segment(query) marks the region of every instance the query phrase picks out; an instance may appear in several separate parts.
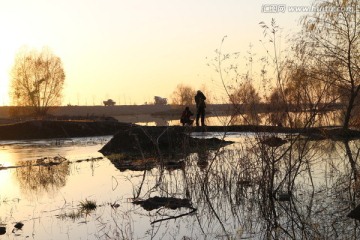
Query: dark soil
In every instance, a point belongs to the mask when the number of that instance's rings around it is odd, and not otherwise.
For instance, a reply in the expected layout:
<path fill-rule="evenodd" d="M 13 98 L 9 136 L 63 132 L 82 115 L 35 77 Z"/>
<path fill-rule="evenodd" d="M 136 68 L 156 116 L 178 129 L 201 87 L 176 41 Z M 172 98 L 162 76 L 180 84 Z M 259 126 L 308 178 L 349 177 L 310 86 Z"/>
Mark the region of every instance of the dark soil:
<path fill-rule="evenodd" d="M 0 140 L 19 140 L 38 139 L 61 138 L 80 137 L 95 136 L 114 135 L 117 131 L 123 127 L 128 127 L 129 124 L 111 121 L 62 121 L 40 120 L 33 120 L 12 124 L 0 125 Z"/>
<path fill-rule="evenodd" d="M 115 121 L 99 120 L 30 120 L 17 123 L 5 124 L 0 125 L 0 140 L 16 140 L 39 139 L 59 138 L 80 137 L 95 136 L 114 135 L 119 131 L 131 135 L 134 129 L 141 130 L 141 136 L 150 136 L 151 139 L 144 139 L 141 137 L 138 141 L 145 141 L 155 143 L 160 140 L 162 146 L 172 148 L 174 145 L 168 143 L 168 141 L 162 136 L 158 139 L 159 136 L 163 134 L 165 136 L 173 138 L 170 142 L 178 146 L 180 140 L 183 140 L 183 133 L 196 132 L 259 132 L 282 133 L 298 133 L 309 137 L 315 140 L 320 139 L 346 140 L 351 139 L 356 139 L 360 138 L 360 131 L 356 130 L 344 130 L 338 127 L 306 128 L 292 128 L 273 126 L 242 125 L 228 126 L 220 126 L 190 127 L 186 128 L 179 126 L 151 126 L 141 127 L 137 125 Z M 130 137 L 133 138 L 140 133 L 136 132 Z M 127 147 L 134 148 L 134 145 L 130 146 L 127 143 Z"/>
<path fill-rule="evenodd" d="M 136 200 L 132 203 L 142 206 L 145 210 L 149 211 L 163 207 L 175 210 L 175 209 L 183 207 L 186 208 L 193 208 L 189 199 L 182 199 L 170 197 L 160 197 L 156 196 L 150 198 L 146 200 Z"/>
<path fill-rule="evenodd" d="M 189 136 L 191 131 L 196 131 L 197 128 L 191 128 L 178 126 L 164 127 L 135 126 L 122 129 L 99 151 L 106 156 L 117 154 L 125 155 L 127 159 L 132 157 L 136 158 L 143 157 L 158 157 L 175 158 L 179 153 L 186 155 L 191 152 L 212 149 L 216 149 L 227 144 L 230 144 L 234 142 L 221 140 L 216 138 L 206 139 L 193 138 Z"/>

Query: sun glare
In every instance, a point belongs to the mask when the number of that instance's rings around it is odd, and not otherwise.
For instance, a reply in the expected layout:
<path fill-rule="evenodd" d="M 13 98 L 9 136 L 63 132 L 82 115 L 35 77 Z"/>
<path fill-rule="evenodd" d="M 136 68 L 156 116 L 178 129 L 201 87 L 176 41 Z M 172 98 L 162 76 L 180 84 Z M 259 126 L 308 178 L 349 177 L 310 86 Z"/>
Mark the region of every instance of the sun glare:
<path fill-rule="evenodd" d="M 9 105 L 9 85 L 10 73 L 11 67 L 13 63 L 16 51 L 14 46 L 13 45 L 13 49 L 5 49 L 2 45 L 0 48 L 1 53 L 0 56 L 0 106 Z"/>
<path fill-rule="evenodd" d="M 9 88 L 9 69 L 10 63 L 4 57 L 0 57 L 0 106 L 7 105 L 9 104 L 9 94 L 8 96 Z"/>
<path fill-rule="evenodd" d="M 11 174 L 11 170 L 7 169 L 2 169 L 3 167 L 7 167 L 12 165 L 10 158 L 11 157 L 9 153 L 5 152 L 0 150 L 0 181 L 1 185 L 0 196 L 5 192 L 11 191 L 12 187 Z"/>

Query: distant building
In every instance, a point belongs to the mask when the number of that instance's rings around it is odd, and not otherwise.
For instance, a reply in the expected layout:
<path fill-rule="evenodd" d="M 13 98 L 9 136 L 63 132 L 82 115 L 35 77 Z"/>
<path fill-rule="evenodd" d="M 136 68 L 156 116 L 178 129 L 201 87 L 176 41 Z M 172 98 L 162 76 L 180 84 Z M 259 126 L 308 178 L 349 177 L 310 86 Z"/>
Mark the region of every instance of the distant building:
<path fill-rule="evenodd" d="M 154 104 L 157 105 L 166 105 L 167 103 L 167 98 L 163 98 L 159 96 L 155 96 L 154 99 Z"/>
<path fill-rule="evenodd" d="M 103 101 L 104 106 L 113 106 L 117 103 L 115 102 L 111 99 L 106 100 L 108 101 Z"/>

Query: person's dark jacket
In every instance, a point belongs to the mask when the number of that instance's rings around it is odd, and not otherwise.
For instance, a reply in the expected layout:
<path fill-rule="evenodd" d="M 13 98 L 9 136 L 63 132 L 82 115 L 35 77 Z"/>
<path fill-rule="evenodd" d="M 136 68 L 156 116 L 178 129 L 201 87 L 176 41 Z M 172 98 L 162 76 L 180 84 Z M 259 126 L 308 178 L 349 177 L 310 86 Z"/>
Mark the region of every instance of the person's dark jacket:
<path fill-rule="evenodd" d="M 204 94 L 200 91 L 198 91 L 195 97 L 196 107 L 199 108 L 205 108 L 206 106 L 205 102 L 206 98 Z"/>

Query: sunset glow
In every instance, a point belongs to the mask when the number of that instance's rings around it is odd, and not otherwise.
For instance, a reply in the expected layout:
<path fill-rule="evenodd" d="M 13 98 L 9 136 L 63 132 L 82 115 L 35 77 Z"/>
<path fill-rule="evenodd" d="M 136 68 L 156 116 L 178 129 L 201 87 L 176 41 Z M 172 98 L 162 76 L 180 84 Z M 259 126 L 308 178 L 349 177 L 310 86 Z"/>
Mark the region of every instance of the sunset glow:
<path fill-rule="evenodd" d="M 79 0 L 73 1 L 67 0 L 59 1 L 35 0 L 31 1 L 14 0 L 0 2 L 0 29 L 1 33 L 0 44 L 0 105 L 9 105 L 9 73 L 17 51 L 24 45 L 36 48 L 48 47 L 62 59 L 66 75 L 63 104 L 84 105 L 99 105 L 105 99 L 112 98 L 119 104 L 141 104 L 152 101 L 155 95 L 169 97 L 179 83 L 189 84 L 198 89 L 204 84 L 212 91 L 222 91 L 216 72 L 212 68 L 207 66 L 208 59 L 214 57 L 214 50 L 218 48 L 224 35 L 229 36 L 224 47 L 226 51 L 239 51 L 245 54 L 251 42 L 258 57 L 264 52 L 258 41 L 263 38 L 259 22 L 276 19 L 285 32 L 291 32 L 297 24 L 300 13 L 262 13 L 262 6 L 269 3 L 265 0 L 249 2 L 235 0 L 221 1 L 171 1 L 159 0 L 151 1 Z M 299 0 L 292 1 L 292 5 L 307 5 L 312 1 Z"/>

